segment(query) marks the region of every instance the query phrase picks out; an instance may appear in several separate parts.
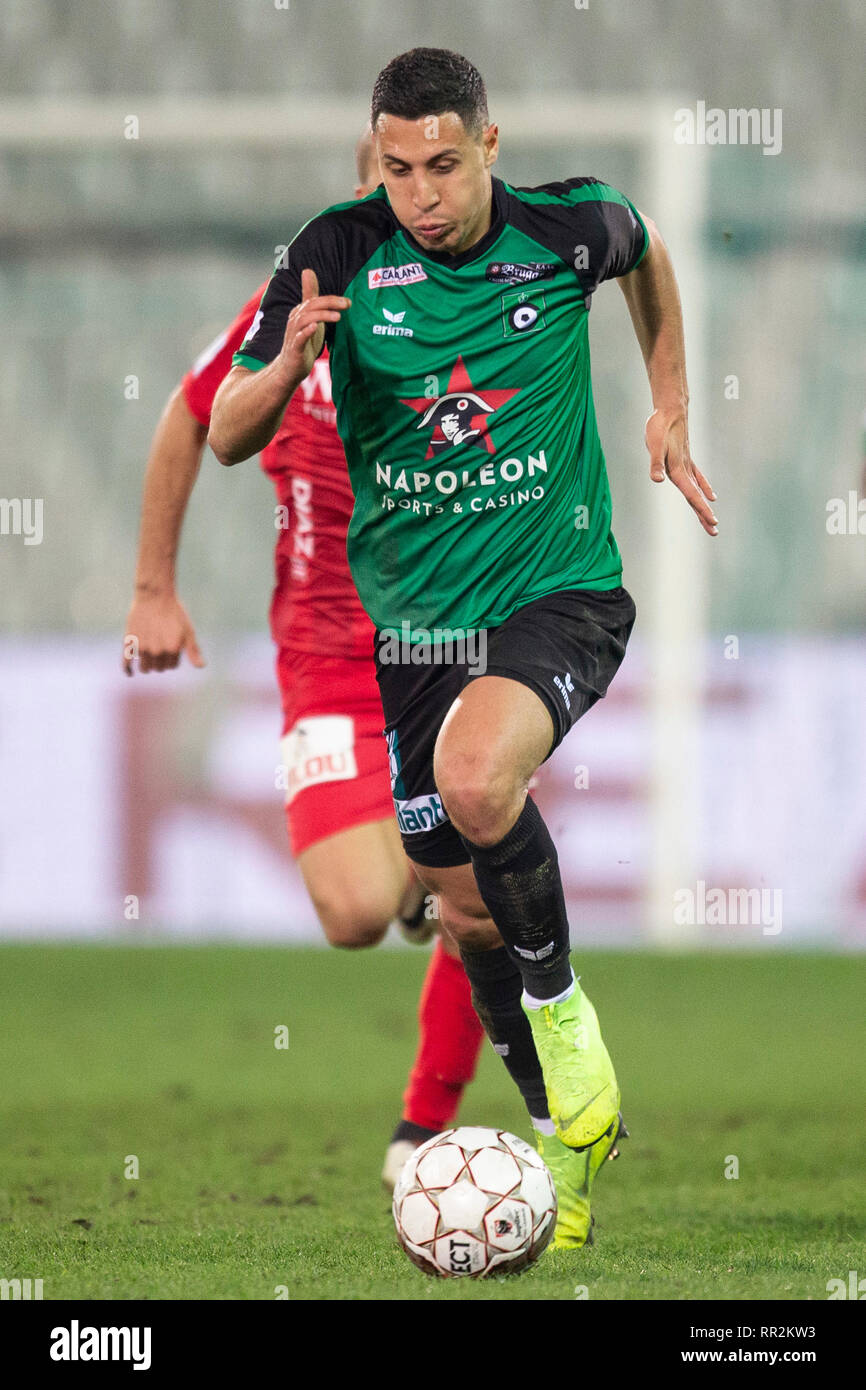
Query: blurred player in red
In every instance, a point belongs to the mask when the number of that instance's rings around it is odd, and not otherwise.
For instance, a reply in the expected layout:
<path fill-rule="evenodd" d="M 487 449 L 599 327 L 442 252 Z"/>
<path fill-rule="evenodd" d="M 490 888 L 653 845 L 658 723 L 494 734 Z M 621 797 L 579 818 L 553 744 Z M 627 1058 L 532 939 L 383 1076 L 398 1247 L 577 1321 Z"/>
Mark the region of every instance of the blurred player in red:
<path fill-rule="evenodd" d="M 374 630 L 357 597 L 347 564 L 345 542 L 353 501 L 333 404 L 327 352 L 290 402 L 279 431 L 260 459 L 278 494 L 276 577 L 270 613 L 283 711 L 282 749 L 289 842 L 329 943 L 353 948 L 376 945 L 396 918 L 409 939 L 428 940 L 433 928 L 426 918 L 424 893 L 403 851 L 392 804 L 382 712 L 373 659 Z M 196 668 L 204 665 L 191 621 L 175 592 L 175 563 L 183 519 L 201 461 L 215 395 L 253 321 L 266 286 L 260 286 L 229 327 L 200 356 L 170 398 L 154 436 L 145 479 L 134 598 L 126 623 L 126 640 L 134 638 L 141 673 L 177 668 L 182 651 Z M 439 937 L 432 954 L 419 1005 L 420 1041 L 404 1100 L 404 1112 L 386 1153 L 383 1180 L 391 1188 L 410 1150 L 454 1119 L 464 1087 L 473 1075 L 483 1031 L 470 1002 L 470 987 L 454 944 Z M 379 183 L 377 158 L 370 137 L 362 137 L 356 152 L 359 182 L 355 195 L 362 198 Z M 125 658 L 125 672 L 133 674 L 133 660 Z"/>

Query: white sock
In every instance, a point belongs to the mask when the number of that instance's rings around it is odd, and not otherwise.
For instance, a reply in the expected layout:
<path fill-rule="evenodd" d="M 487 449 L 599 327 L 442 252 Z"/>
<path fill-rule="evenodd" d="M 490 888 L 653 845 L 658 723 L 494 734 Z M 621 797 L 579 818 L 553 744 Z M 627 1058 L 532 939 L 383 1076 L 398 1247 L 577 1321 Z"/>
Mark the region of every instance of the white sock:
<path fill-rule="evenodd" d="M 525 990 L 523 992 L 522 1001 L 527 1008 L 534 1009 L 539 1009 L 547 1005 L 556 1004 L 564 1001 L 570 997 L 574 992 L 576 985 L 576 981 L 572 971 L 572 977 L 571 984 L 561 993 L 549 999 L 539 999 L 532 996 Z"/>
<path fill-rule="evenodd" d="M 555 1133 L 555 1127 L 553 1121 L 548 1118 L 537 1118 L 530 1116 L 531 1124 L 536 1131 L 546 1136 L 553 1136 Z"/>

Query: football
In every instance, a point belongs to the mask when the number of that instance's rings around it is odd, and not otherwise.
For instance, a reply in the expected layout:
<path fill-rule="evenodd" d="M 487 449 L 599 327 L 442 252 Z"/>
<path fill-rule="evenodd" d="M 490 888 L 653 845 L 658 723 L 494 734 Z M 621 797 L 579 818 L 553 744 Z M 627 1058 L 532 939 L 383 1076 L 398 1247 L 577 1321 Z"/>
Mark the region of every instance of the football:
<path fill-rule="evenodd" d="M 557 1209 L 555 1185 L 547 1166 L 531 1146 L 514 1134 L 490 1128 L 465 1126 L 444 1131 L 420 1146 L 409 1158 L 401 1172 L 393 1193 L 393 1215 L 400 1244 L 414 1264 L 430 1275 L 445 1277 L 475 1277 L 523 1271 L 539 1257 L 553 1236 Z"/>

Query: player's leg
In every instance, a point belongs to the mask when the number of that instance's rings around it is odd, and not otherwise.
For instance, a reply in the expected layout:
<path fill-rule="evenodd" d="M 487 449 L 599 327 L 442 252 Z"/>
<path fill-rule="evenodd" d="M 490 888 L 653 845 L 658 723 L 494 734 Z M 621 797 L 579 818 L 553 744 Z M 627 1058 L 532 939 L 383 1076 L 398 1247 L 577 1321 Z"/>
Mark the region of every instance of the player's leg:
<path fill-rule="evenodd" d="M 328 941 L 341 948 L 359 948 L 377 945 L 400 911 L 408 893 L 421 891 L 404 854 L 394 820 L 386 760 L 381 738 L 382 716 L 376 689 L 364 666 L 352 681 L 352 663 L 320 660 L 314 662 L 279 651 L 278 674 L 284 709 L 284 730 L 281 746 L 289 843 Z M 343 710 L 323 710 L 315 705 L 324 688 L 347 698 Z M 352 687 L 362 682 L 371 687 L 351 702 Z"/>
<path fill-rule="evenodd" d="M 575 981 L 570 962 L 569 924 L 555 846 L 535 803 L 527 793 L 529 778 L 549 751 L 555 732 L 547 707 L 532 689 L 512 679 L 485 675 L 469 683 L 449 711 L 437 740 L 434 769 L 443 802 L 470 855 L 478 891 L 522 977 L 524 1006 L 532 1026 L 554 1125 L 561 1139 L 575 1148 L 594 1143 L 609 1128 L 619 1108 L 619 1093 L 613 1068 L 601 1038 L 594 1010 Z"/>
<path fill-rule="evenodd" d="M 473 1004 L 492 1042 L 522 1094 L 534 1124 L 550 1127 L 545 1088 L 528 1021 L 519 1004 L 523 986 L 519 969 L 507 951 L 479 893 L 466 848 L 442 804 L 433 775 L 434 747 L 443 719 L 466 683 L 466 663 L 388 663 L 377 656 L 377 676 L 385 716 L 392 791 L 404 847 L 422 882 L 438 897 L 441 925 L 458 944 L 472 991 Z"/>
<path fill-rule="evenodd" d="M 405 854 L 393 812 L 385 746 L 381 734 L 382 716 L 377 697 L 374 709 L 359 708 L 353 715 L 297 715 L 297 700 L 291 707 L 282 749 L 286 766 L 287 818 L 291 846 L 328 941 L 339 948 L 362 948 L 377 945 L 394 919 L 423 939 L 436 925 L 425 912 L 426 890 L 416 877 Z M 405 1117 L 424 1129 L 411 1130 L 412 1146 L 427 1136 L 426 1126 L 444 1127 L 455 1111 L 477 1057 L 480 1027 L 471 1005 L 468 983 L 459 962 L 435 954 L 420 1015 L 421 1033 L 419 1061 L 413 1074 Z M 399 1165 L 392 1141 L 386 1156 L 384 1179 Z M 406 1137 L 402 1132 L 396 1142 L 405 1145 Z"/>
<path fill-rule="evenodd" d="M 555 853 L 543 826 L 524 822 L 503 863 L 488 864 L 489 904 L 479 891 L 476 861 L 499 849 L 527 812 L 526 790 L 532 773 L 577 717 L 603 693 L 621 659 L 635 613 L 630 599 L 620 590 L 618 596 L 561 595 L 546 601 L 546 612 L 533 603 L 490 634 L 489 681 L 477 670 L 414 666 L 394 668 L 379 659 L 377 672 L 388 734 L 392 784 L 404 844 L 422 880 L 439 898 L 443 924 L 459 942 L 475 1005 L 495 1046 L 523 1094 L 536 1129 L 546 1138 L 545 1153 L 563 1195 L 557 1233 L 563 1244 L 579 1245 L 588 1233 L 588 1206 L 577 1199 L 588 1190 L 590 1158 L 570 1150 L 552 1133 L 545 1086 L 532 1033 L 521 1004 L 525 959 L 562 965 L 555 939 L 526 947 L 526 959 L 504 943 L 492 920 L 491 907 L 507 924 L 502 936 L 518 947 L 528 908 L 534 935 L 565 920 Z M 443 744 L 442 779 L 441 787 L 434 778 L 432 743 L 469 678 L 500 703 L 502 688 L 526 687 L 531 698 L 504 696 L 507 717 L 492 724 L 487 700 L 485 717 L 472 727 L 466 738 Z M 565 1030 L 555 1016 L 568 1001 L 552 1002 L 549 970 L 539 972 L 544 1030 L 557 1035 L 558 1053 L 576 1055 L 575 1040 L 585 1044 L 593 1067 L 605 1062 L 604 1094 L 616 1083 L 584 995 L 576 995 L 568 968 L 568 986 L 581 1007 L 578 1027 Z M 596 1156 L 615 1133 L 616 1113 L 608 1127 L 599 1124 L 597 1112 L 608 1097 L 587 1092 L 585 1058 L 565 1088 L 578 1095 L 585 1125 L 577 1140 L 571 1113 L 567 1137 L 574 1143 L 593 1144 Z M 570 721 L 559 715 L 554 701 L 561 686 L 567 709 L 575 702 Z M 519 912 L 508 911 L 508 887 L 519 889 Z M 598 1103 L 589 1133 L 582 1100 Z M 449 817 L 449 792 L 457 823 L 470 833 L 462 838 Z M 546 697 L 534 706 L 531 696 L 536 689 Z M 456 734 L 467 732 L 454 722 Z"/>
<path fill-rule="evenodd" d="M 298 855 L 297 862 L 323 930 L 330 944 L 341 948 L 362 948 L 377 945 L 399 912 L 411 883 L 417 883 L 407 863 L 390 807 L 386 818 L 349 826 L 315 841 Z M 294 814 L 295 824 L 305 813 L 302 794 Z"/>
<path fill-rule="evenodd" d="M 417 873 L 438 896 L 443 926 L 462 943 L 460 951 L 465 971 L 471 982 L 473 1002 L 487 1034 L 523 1096 L 536 1136 L 537 1146 L 552 1173 L 558 1195 L 558 1212 L 553 1248 L 578 1248 L 591 1239 L 590 1195 L 593 1181 L 605 1158 L 618 1156 L 614 1141 L 624 1133 L 618 1115 L 598 1141 L 580 1150 L 565 1145 L 555 1132 L 548 1105 L 546 1087 L 531 1026 L 521 1002 L 523 982 L 519 969 L 503 944 L 481 898 L 470 865 L 435 869 L 417 864 Z"/>
<path fill-rule="evenodd" d="M 468 680 L 443 721 L 435 746 L 434 773 L 443 804 L 471 860 L 478 891 L 524 981 L 523 1005 L 530 1020 L 557 1134 L 567 1144 L 578 1149 L 597 1142 L 612 1126 L 620 1104 L 617 1082 L 593 1006 L 574 979 L 569 958 L 569 927 L 556 850 L 543 819 L 527 788 L 531 775 L 578 718 L 604 693 L 622 658 L 634 618 L 634 605 L 623 589 L 604 594 L 569 592 L 534 602 L 493 631 L 485 673 Z"/>
<path fill-rule="evenodd" d="M 472 1005 L 471 988 L 456 945 L 446 933 L 438 938 L 432 953 L 420 998 L 418 1012 L 419 1044 L 404 1096 L 403 1116 L 395 1130 L 387 1152 L 382 1177 L 386 1186 L 392 1188 L 403 1164 L 417 1145 L 449 1126 L 456 1115 L 465 1087 L 473 1077 L 484 1030 Z"/>
<path fill-rule="evenodd" d="M 415 863 L 416 872 L 429 889 L 438 897 L 441 927 L 456 942 L 470 986 L 474 1008 L 492 1044 L 521 1093 L 534 1127 L 552 1132 L 544 1081 L 527 1017 L 521 1006 L 523 983 L 520 972 L 503 943 L 478 890 L 471 864 L 435 867 Z"/>
<path fill-rule="evenodd" d="M 436 927 L 425 901 L 427 892 L 416 877 L 403 848 L 394 813 L 378 693 L 373 686 L 372 701 L 358 701 L 351 714 L 303 714 L 307 689 L 298 690 L 297 659 L 279 669 L 287 723 L 282 745 L 285 773 L 287 822 L 291 847 L 329 943 L 340 947 L 361 948 L 377 944 L 395 919 L 409 938 L 424 940 Z M 423 1124 L 436 1116 L 443 1102 L 438 1087 L 447 1084 L 449 1102 L 455 1111 L 465 1082 L 471 1076 L 477 1055 L 479 1030 L 461 965 L 435 955 L 430 972 L 432 976 L 421 1014 L 422 1073 L 415 1077 L 407 1116 Z M 440 1128 L 450 1117 L 443 1110 Z M 328 673 L 332 685 L 341 677 Z M 342 681 L 347 697 L 351 682 Z M 467 1058 L 460 1056 L 465 1042 Z"/>

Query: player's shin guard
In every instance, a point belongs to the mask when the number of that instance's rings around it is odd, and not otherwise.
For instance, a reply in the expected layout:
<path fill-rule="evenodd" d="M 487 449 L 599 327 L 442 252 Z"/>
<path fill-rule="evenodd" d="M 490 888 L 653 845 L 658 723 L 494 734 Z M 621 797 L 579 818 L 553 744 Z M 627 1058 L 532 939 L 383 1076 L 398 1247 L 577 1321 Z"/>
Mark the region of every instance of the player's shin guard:
<path fill-rule="evenodd" d="M 573 976 L 569 961 L 569 930 L 556 849 L 533 798 L 527 796 L 521 816 L 502 840 L 491 846 L 479 846 L 461 837 L 471 859 L 479 892 L 508 950 L 517 958 L 527 994 L 539 1000 L 550 1000 L 564 994 L 572 984 Z"/>
<path fill-rule="evenodd" d="M 469 981 L 460 960 L 446 954 L 440 938 L 436 943 L 428 968 L 419 1004 L 419 1047 L 404 1097 L 404 1121 L 435 1132 L 445 1129 L 455 1117 L 464 1087 L 473 1077 L 483 1034 L 483 1030 L 472 1004 Z"/>
<path fill-rule="evenodd" d="M 521 1093 L 532 1120 L 543 1121 L 550 1118 L 545 1086 L 529 1022 L 521 1006 L 523 982 L 520 972 L 504 946 L 489 951 L 471 952 L 461 948 L 461 959 L 472 988 L 472 1002 L 487 1034 Z"/>

